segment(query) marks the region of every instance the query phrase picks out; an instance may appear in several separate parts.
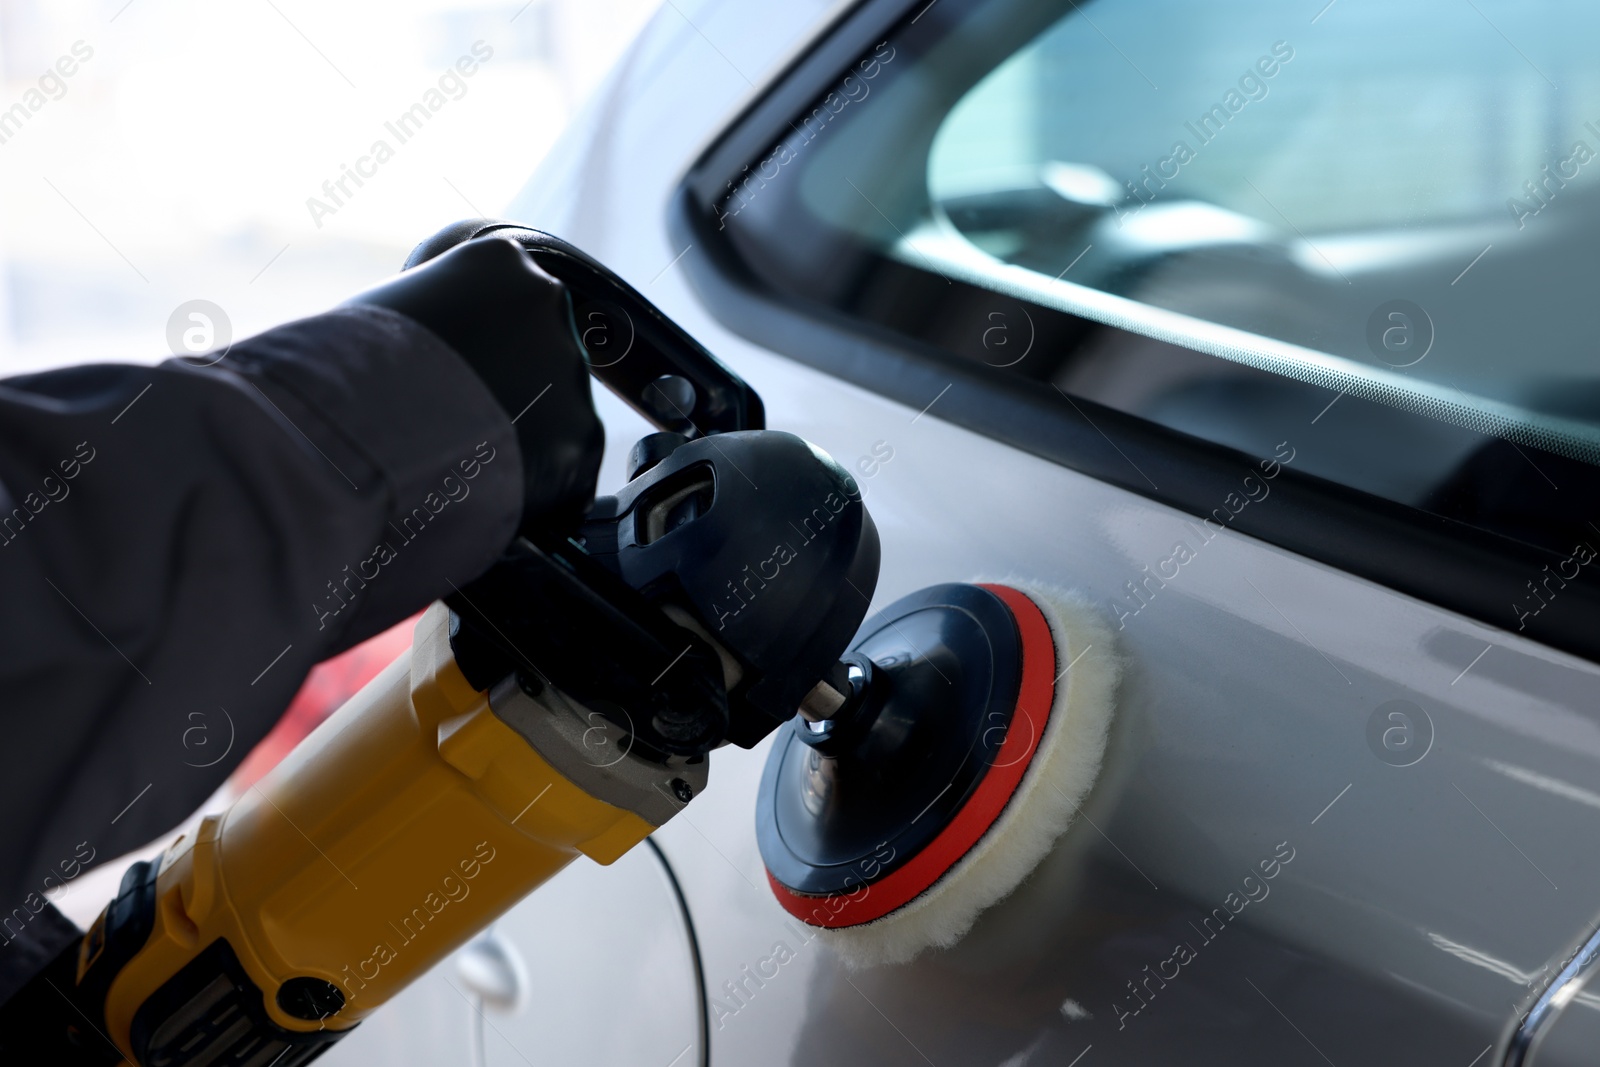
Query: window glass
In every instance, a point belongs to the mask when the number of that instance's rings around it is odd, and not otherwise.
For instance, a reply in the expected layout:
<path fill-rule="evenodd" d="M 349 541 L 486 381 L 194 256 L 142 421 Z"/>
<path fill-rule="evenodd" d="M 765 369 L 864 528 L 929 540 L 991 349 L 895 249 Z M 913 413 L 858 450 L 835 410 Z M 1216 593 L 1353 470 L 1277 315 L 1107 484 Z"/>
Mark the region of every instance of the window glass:
<path fill-rule="evenodd" d="M 866 53 L 731 182 L 716 204 L 718 235 L 761 285 L 798 305 L 964 360 L 1058 405 L 1063 420 L 1084 418 L 1072 398 L 1094 401 L 1258 457 L 1293 440 L 1298 471 L 1566 555 L 1578 538 L 1600 538 L 1588 509 L 1600 492 L 1600 303 L 1590 295 L 1600 274 L 1600 68 L 1587 52 L 1600 31 L 1600 8 L 1570 0 L 1331 4 L 1319 13 L 1263 0 L 1099 0 L 938 0 Z"/>
<path fill-rule="evenodd" d="M 1523 6 L 1417 3 L 1330 8 L 1314 24 L 1284 18 L 1281 5 L 1241 1 L 1212 5 L 1151 0 L 1073 10 L 963 94 L 939 126 L 926 164 L 931 213 L 991 257 L 1052 278 L 1088 248 L 1067 278 L 1085 286 L 1345 359 L 1379 373 L 1359 376 L 1369 391 L 1426 383 L 1425 396 L 1459 402 L 1515 423 L 1533 443 L 1550 444 L 1533 426 L 1570 438 L 1556 447 L 1593 459 L 1591 432 L 1563 421 L 1600 422 L 1592 290 L 1600 257 L 1600 71 L 1581 48 L 1600 31 L 1600 8 L 1575 2 L 1541 4 L 1536 19 Z M 1235 342 L 1291 362 L 1302 354 L 1234 338 Z M 1299 374 L 1322 380 L 1324 367 L 1308 359 Z M 1522 37 L 1518 45 L 1496 30 L 1502 24 Z"/>

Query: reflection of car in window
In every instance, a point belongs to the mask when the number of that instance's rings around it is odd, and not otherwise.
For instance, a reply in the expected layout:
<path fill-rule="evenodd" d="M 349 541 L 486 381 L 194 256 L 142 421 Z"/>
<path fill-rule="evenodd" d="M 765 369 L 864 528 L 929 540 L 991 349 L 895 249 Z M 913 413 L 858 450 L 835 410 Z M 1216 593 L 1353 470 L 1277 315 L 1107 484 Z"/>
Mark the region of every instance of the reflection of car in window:
<path fill-rule="evenodd" d="M 796 158 L 776 174 L 752 170 L 730 187 L 707 166 L 690 181 L 691 195 L 726 199 L 717 240 L 767 296 L 861 329 L 886 329 L 934 359 L 956 357 L 989 397 L 954 416 L 1022 446 L 1192 509 L 1216 493 L 1154 483 L 1090 438 L 1086 449 L 1065 441 L 1063 423 L 1112 420 L 1141 449 L 1217 458 L 1229 453 L 1152 436 L 1158 426 L 1257 457 L 1289 438 L 1298 450 L 1293 491 L 1332 525 L 1298 530 L 1279 511 L 1241 520 L 1250 532 L 1447 606 L 1591 655 L 1600 648 L 1600 598 L 1574 587 L 1549 614 L 1528 580 L 1600 539 L 1585 505 L 1600 487 L 1600 382 L 1589 356 L 1595 322 L 1588 290 L 1600 217 L 1600 168 L 1586 167 L 1600 136 L 1583 124 L 1583 62 L 1566 41 L 1597 17 L 1585 8 L 1531 29 L 1559 78 L 1518 54 L 1478 15 L 1407 6 L 1294 24 L 1273 4 L 1237 2 L 1218 10 L 1173 2 L 1107 7 L 1010 0 L 969 4 L 957 0 L 890 38 L 897 57 L 873 83 L 871 105 L 844 109 L 814 145 L 779 125 Z M 756 326 L 753 333 L 803 358 L 827 362 L 838 347 Z M 852 361 L 851 376 L 894 391 L 887 366 Z M 1138 41 L 1138 61 L 1110 42 Z"/>

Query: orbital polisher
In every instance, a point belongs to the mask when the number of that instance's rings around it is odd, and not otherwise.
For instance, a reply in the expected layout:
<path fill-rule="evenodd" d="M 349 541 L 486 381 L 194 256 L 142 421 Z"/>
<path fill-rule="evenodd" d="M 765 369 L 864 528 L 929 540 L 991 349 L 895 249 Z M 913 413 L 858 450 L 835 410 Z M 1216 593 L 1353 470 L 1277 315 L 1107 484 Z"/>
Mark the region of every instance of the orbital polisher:
<path fill-rule="evenodd" d="M 124 874 L 119 892 L 83 937 L 3 1007 L 0 1050 L 58 1064 L 295 1066 L 306 1063 L 581 854 L 611 864 L 705 789 L 710 752 L 727 742 L 750 749 L 777 731 L 759 797 L 756 832 L 777 901 L 860 963 L 898 961 L 961 937 L 981 911 L 1017 886 L 1066 827 L 1099 769 L 1117 672 L 1109 633 L 1086 605 L 1060 592 L 1017 584 L 939 585 L 896 602 L 862 626 L 879 572 L 879 537 L 852 478 L 824 452 L 793 435 L 766 429 L 758 395 L 626 283 L 564 241 L 511 224 L 478 220 L 439 235 L 432 251 L 491 232 L 515 240 L 571 293 L 578 321 L 627 323 L 628 357 L 590 370 L 658 429 L 632 448 L 626 486 L 596 501 L 577 537 L 538 543 L 520 538 L 491 570 L 423 614 L 412 646 L 231 807 Z"/>

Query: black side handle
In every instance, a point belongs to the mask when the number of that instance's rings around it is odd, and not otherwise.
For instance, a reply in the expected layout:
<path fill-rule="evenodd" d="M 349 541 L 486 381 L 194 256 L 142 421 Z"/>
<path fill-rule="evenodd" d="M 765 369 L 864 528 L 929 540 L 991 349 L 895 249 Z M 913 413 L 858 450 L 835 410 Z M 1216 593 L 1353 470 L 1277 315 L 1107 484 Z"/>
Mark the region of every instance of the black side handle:
<path fill-rule="evenodd" d="M 591 373 L 656 427 L 693 439 L 718 433 L 765 428 L 763 404 L 755 391 L 655 306 L 613 272 L 571 244 L 549 234 L 504 220 L 476 219 L 453 224 L 415 248 L 404 265 L 409 269 L 460 243 L 491 234 L 511 238 L 526 248 L 541 268 L 565 284 L 573 297 L 575 326 L 589 360 Z"/>

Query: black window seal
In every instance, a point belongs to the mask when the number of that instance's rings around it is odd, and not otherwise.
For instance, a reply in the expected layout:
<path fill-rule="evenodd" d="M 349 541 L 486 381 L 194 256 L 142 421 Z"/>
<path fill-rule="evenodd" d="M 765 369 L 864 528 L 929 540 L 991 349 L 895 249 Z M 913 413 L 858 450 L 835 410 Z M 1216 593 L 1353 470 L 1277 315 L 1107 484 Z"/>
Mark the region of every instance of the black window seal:
<path fill-rule="evenodd" d="M 928 0 L 867 0 L 837 16 L 755 95 L 689 167 L 668 204 L 667 226 L 677 246 L 694 245 L 701 254 L 684 258 L 683 268 L 698 296 L 722 325 L 752 342 L 919 410 L 949 385 L 938 404 L 937 417 L 1120 488 L 1199 517 L 1210 514 L 1261 458 L 1074 396 L 1083 418 L 1066 417 L 1051 397 L 888 329 L 774 292 L 753 274 L 727 242 L 718 221 L 718 208 L 736 178 L 782 138 L 791 121 L 831 88 L 856 60 L 930 5 Z M 1229 525 L 1232 529 L 1408 596 L 1595 662 L 1600 662 L 1600 589 L 1581 581 L 1569 581 L 1549 606 L 1512 630 L 1530 583 L 1565 560 L 1560 554 L 1285 467 L 1273 486 L 1279 506 L 1243 509 Z"/>

